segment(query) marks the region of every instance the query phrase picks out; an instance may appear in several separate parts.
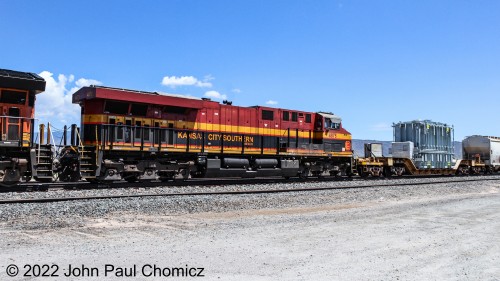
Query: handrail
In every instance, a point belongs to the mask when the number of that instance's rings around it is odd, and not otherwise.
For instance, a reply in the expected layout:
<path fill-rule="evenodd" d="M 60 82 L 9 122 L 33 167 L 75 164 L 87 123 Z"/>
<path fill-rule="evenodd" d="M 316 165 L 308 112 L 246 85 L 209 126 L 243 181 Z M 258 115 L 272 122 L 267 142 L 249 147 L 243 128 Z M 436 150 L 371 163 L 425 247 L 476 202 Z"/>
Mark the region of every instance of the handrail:
<path fill-rule="evenodd" d="M 102 134 L 101 136 L 102 146 L 106 147 L 108 142 L 113 140 L 106 139 L 111 132 L 109 129 L 122 128 L 132 128 L 130 137 L 134 140 L 136 140 L 135 135 L 135 129 L 141 129 L 142 133 L 140 138 L 141 142 L 140 150 L 144 150 L 144 129 L 154 130 L 154 134 L 159 134 L 165 131 L 173 133 L 177 133 L 181 132 L 188 133 L 186 136 L 186 152 L 190 152 L 192 146 L 191 142 L 193 141 L 190 137 L 190 132 L 201 134 L 201 139 L 197 139 L 203 143 L 194 144 L 198 150 L 205 151 L 205 143 L 207 139 L 204 135 L 212 133 L 220 135 L 220 153 L 225 153 L 225 140 L 224 136 L 227 134 L 233 135 L 238 135 L 242 137 L 241 146 L 241 153 L 244 153 L 247 148 L 245 144 L 245 137 L 248 134 L 242 134 L 234 132 L 208 131 L 200 131 L 198 132 L 194 129 L 189 128 L 187 129 L 150 126 L 149 127 L 143 126 L 130 125 L 120 124 L 121 125 L 114 124 L 100 124 Z M 254 137 L 260 137 L 260 153 L 264 155 L 264 135 L 251 135 Z M 279 137 L 273 136 L 271 137 L 276 137 L 276 144 L 274 148 L 276 151 L 276 155 L 280 153 L 279 143 L 280 145 Z M 165 142 L 161 141 L 161 135 L 159 135 L 160 141 L 159 147 L 163 144 L 168 144 L 168 141 Z M 154 135 L 153 138 L 148 141 L 148 143 L 152 143 L 154 148 L 155 140 Z M 297 131 L 295 131 L 295 135 L 294 139 L 298 137 Z M 296 143 L 295 147 L 298 148 L 298 143 L 296 139 Z M 96 139 L 97 137 L 97 131 L 96 133 Z"/>
<path fill-rule="evenodd" d="M 48 130 L 49 133 L 50 131 L 51 139 L 52 143 L 53 143 L 55 149 L 57 147 L 55 143 L 54 134 L 53 136 L 52 130 Z M 50 121 L 48 124 L 48 128 L 49 127 L 51 126 Z"/>
<path fill-rule="evenodd" d="M 80 130 L 76 130 L 77 136 L 79 141 L 79 145 L 78 145 L 80 149 L 82 155 L 83 157 L 83 145 L 79 131 Z"/>
<path fill-rule="evenodd" d="M 37 159 L 37 163 L 40 163 L 40 142 L 39 135 L 41 134 L 37 134 L 37 139 L 36 141 L 38 145 Z"/>
<path fill-rule="evenodd" d="M 0 118 L 4 118 L 19 119 L 35 120 L 37 120 L 39 119 L 26 117 L 11 116 L 5 115 L 1 115 Z"/>

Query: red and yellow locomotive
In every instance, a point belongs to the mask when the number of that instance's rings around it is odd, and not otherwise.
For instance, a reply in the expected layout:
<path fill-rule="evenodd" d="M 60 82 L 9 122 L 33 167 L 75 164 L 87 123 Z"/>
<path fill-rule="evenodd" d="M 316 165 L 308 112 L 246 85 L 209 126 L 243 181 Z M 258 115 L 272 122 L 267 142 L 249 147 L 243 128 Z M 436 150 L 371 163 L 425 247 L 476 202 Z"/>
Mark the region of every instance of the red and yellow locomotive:
<path fill-rule="evenodd" d="M 81 140 L 78 148 L 80 167 L 73 172 L 90 181 L 125 180 L 131 181 L 160 179 L 164 180 L 190 177 L 221 177 L 225 176 L 244 177 L 270 176 L 301 177 L 329 175 L 351 175 L 352 168 L 351 134 L 342 127 L 341 118 L 331 113 L 315 113 L 258 106 L 250 107 L 233 106 L 229 101 L 221 103 L 205 99 L 96 86 L 82 87 L 73 96 L 73 102 L 81 105 Z"/>
<path fill-rule="evenodd" d="M 24 175 L 27 179 L 31 177 L 31 161 L 30 150 L 34 142 L 33 138 L 35 101 L 36 94 L 45 91 L 45 80 L 37 74 L 3 69 L 0 69 L 0 183 L 17 183 Z"/>

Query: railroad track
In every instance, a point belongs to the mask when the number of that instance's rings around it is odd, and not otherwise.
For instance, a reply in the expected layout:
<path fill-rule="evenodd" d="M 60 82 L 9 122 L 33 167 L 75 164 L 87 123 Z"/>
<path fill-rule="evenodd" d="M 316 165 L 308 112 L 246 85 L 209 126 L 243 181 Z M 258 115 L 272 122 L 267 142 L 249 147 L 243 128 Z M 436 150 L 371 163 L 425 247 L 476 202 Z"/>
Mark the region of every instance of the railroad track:
<path fill-rule="evenodd" d="M 251 178 L 218 178 L 198 179 L 167 181 L 168 182 L 152 181 L 136 182 L 130 183 L 125 181 L 115 182 L 91 183 L 83 181 L 77 182 L 53 182 L 49 183 L 35 182 L 22 183 L 18 185 L 0 186 L 0 193 L 15 192 L 23 192 L 44 191 L 61 189 L 72 190 L 112 189 L 121 188 L 139 188 L 162 187 L 177 187 L 198 185 L 205 186 L 230 185 L 251 184 L 291 183 L 319 182 L 340 181 L 375 181 L 397 179 L 415 179 L 438 178 L 450 178 L 450 176 L 434 175 L 429 175 L 425 176 L 415 176 L 368 178 L 361 178 L 357 177 L 351 178 L 344 177 L 340 178 L 331 177 L 311 178 L 302 179 L 298 178 L 285 179 L 281 177 Z M 482 175 L 472 175 L 468 176 L 462 176 L 468 178 Z"/>
<path fill-rule="evenodd" d="M 165 182 L 155 181 L 135 182 L 131 183 L 124 181 L 103 183 L 75 182 L 67 183 L 63 182 L 49 183 L 41 183 L 37 182 L 29 183 L 25 183 L 15 186 L 7 186 L 0 189 L 0 193 L 13 192 L 21 192 L 44 191 L 60 189 L 73 190 L 110 189 L 123 188 L 139 188 L 162 187 L 172 187 L 193 186 L 197 185 L 206 186 L 229 185 L 252 184 L 290 183 L 305 182 L 341 181 L 349 181 L 354 179 L 344 178 L 337 179 L 329 177 L 321 178 L 315 178 L 301 179 L 299 178 L 285 179 L 281 177 L 271 177 L 269 178 L 225 178 L 193 179 L 182 181 L 169 181 Z"/>
<path fill-rule="evenodd" d="M 145 198 L 150 197 L 162 197 L 185 196 L 205 196 L 209 195 L 213 196 L 228 195 L 262 194 L 280 193 L 301 192 L 321 191 L 328 190 L 356 189 L 369 188 L 377 188 L 393 186 L 428 185 L 468 182 L 487 181 L 495 181 L 500 180 L 500 177 L 490 177 L 488 178 L 471 178 L 460 180 L 448 181 L 450 180 L 403 183 L 395 183 L 365 184 L 361 185 L 349 186 L 317 187 L 305 188 L 279 189 L 244 190 L 234 191 L 218 191 L 196 192 L 177 192 L 150 194 L 137 194 L 115 195 L 102 195 L 94 196 L 72 197 L 37 198 L 21 199 L 10 199 L 0 200 L 0 204 L 16 204 L 39 203 L 46 203 L 68 201 L 91 200 L 116 199 L 125 198 L 134 198 L 141 197 Z M 214 181 L 214 185 L 221 185 L 220 181 Z M 192 185 L 192 182 L 183 182 L 187 185 L 188 184 Z M 318 182 L 318 178 L 314 181 Z M 268 181 L 267 183 L 272 183 Z"/>
<path fill-rule="evenodd" d="M 335 181 L 377 181 L 387 179 L 406 179 L 445 178 L 450 178 L 450 176 L 436 175 L 429 175 L 425 176 L 415 176 L 368 178 L 353 178 L 343 177 L 339 178 L 335 177 L 309 178 L 304 179 L 296 178 L 285 179 L 281 177 L 253 178 L 228 178 L 196 179 L 162 182 L 158 181 L 136 182 L 131 183 L 124 181 L 119 182 L 97 183 L 91 183 L 83 181 L 77 182 L 54 182 L 50 183 L 36 182 L 30 182 L 12 186 L 2 186 L 0 183 L 0 193 L 15 192 L 21 192 L 44 191 L 61 189 L 74 190 L 106 189 L 121 188 L 128 188 L 169 187 L 177 187 L 197 185 L 207 186 L 224 185 L 257 184 L 286 183 L 320 182 Z M 469 176 L 463 176 L 468 178 L 481 175 L 473 175 Z"/>

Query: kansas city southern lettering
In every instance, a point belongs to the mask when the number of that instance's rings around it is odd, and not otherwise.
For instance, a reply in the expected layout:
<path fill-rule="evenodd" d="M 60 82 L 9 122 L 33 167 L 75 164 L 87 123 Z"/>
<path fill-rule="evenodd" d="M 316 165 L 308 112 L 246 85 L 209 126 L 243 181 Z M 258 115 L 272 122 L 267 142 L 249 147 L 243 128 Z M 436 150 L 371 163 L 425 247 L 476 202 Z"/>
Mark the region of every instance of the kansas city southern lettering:
<path fill-rule="evenodd" d="M 253 145 L 254 141 L 254 137 L 250 136 L 246 136 L 230 135 L 225 135 L 209 133 L 206 137 L 208 141 L 218 141 L 222 140 L 226 142 L 240 142 L 240 143 L 244 140 L 245 144 L 250 146 Z M 202 139 L 202 135 L 203 134 L 194 132 L 189 134 L 185 132 L 177 132 L 177 138 L 181 139 L 185 139 L 189 136 L 190 139 L 195 140 L 200 140 Z"/>

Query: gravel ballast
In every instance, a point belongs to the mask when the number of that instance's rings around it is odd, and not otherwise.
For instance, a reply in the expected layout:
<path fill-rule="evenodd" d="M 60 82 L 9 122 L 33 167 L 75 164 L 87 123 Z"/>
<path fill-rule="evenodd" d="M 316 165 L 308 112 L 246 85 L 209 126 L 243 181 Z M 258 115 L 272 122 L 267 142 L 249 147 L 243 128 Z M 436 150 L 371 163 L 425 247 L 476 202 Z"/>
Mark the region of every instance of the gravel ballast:
<path fill-rule="evenodd" d="M 495 180 L 500 180 L 500 176 L 494 175 L 492 176 L 457 177 L 413 178 L 370 179 L 366 180 L 343 181 L 301 182 L 265 184 L 214 185 L 202 186 L 194 184 L 190 186 L 151 187 L 143 188 L 139 187 L 119 188 L 91 189 L 66 190 L 62 189 L 49 189 L 49 191 L 21 192 L 8 192 L 0 193 L 0 200 L 25 199 L 50 198 L 97 196 L 118 195 L 158 194 L 167 193 L 189 193 L 219 191 L 224 192 L 228 191 L 261 190 L 284 189 L 318 188 L 331 187 L 351 187 L 370 185 L 410 184 L 412 183 L 453 182 L 473 181 L 490 179 Z"/>
<path fill-rule="evenodd" d="M 283 208 L 310 207 L 324 205 L 352 204 L 385 201 L 389 200 L 394 201 L 424 197 L 435 197 L 444 195 L 489 192 L 488 181 L 453 182 L 464 178 L 452 178 L 450 183 L 408 186 L 389 186 L 365 188 L 266 194 L 177 196 L 167 197 L 141 197 L 45 203 L 0 205 L 0 223 L 16 228 L 44 228 L 82 226 L 87 219 L 98 218 L 111 214 L 122 212 L 131 212 L 139 214 L 156 215 L 183 214 L 203 212 L 221 212 L 250 209 L 255 210 L 271 208 Z M 307 183 L 252 185 L 233 185 L 204 187 L 196 186 L 189 187 L 108 189 L 102 190 L 60 190 L 45 192 L 11 193 L 0 194 L 2 199 L 64 197 L 149 194 L 220 191 L 283 189 L 367 185 L 366 181 L 354 182 L 329 182 Z M 384 181 L 369 181 L 374 184 L 384 184 L 415 183 L 443 181 L 443 177 L 433 179 L 396 179 Z M 499 177 L 491 177 L 493 184 Z M 480 179 L 488 180 L 488 176 Z"/>

